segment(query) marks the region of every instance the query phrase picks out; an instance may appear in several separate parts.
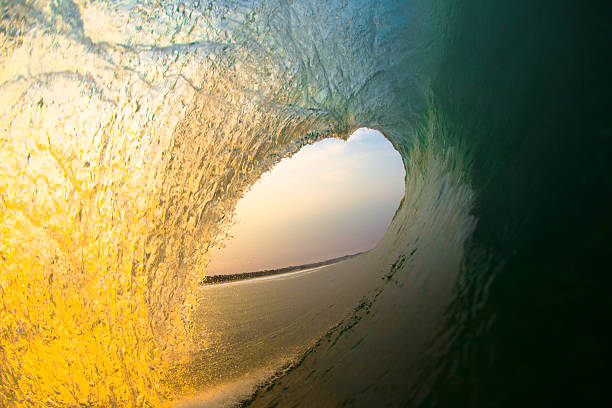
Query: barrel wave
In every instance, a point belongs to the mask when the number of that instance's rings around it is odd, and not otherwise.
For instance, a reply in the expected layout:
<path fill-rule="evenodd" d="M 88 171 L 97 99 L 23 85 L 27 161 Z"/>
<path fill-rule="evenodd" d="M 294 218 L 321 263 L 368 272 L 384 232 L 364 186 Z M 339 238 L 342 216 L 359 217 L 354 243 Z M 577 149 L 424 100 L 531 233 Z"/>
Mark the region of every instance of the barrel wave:
<path fill-rule="evenodd" d="M 8 407 L 135 406 L 518 406 L 528 401 L 547 406 L 603 406 L 610 398 L 604 378 L 610 358 L 608 329 L 611 313 L 609 263 L 612 146 L 609 5 L 555 1 L 352 1 L 122 1 L 23 0 L 1 1 L 0 44 L 0 405 Z M 238 199 L 267 169 L 307 144 L 329 137 L 347 138 L 359 126 L 381 130 L 402 156 L 406 170 L 405 195 L 384 238 L 373 250 L 303 277 L 253 285 L 201 288 L 209 247 L 223 242 Z"/>

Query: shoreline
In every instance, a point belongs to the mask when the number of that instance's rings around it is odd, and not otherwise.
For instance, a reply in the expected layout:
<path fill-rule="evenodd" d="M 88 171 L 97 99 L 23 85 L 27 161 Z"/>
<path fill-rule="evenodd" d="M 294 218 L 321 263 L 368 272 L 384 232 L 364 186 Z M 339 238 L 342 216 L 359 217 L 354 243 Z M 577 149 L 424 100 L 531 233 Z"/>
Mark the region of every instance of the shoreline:
<path fill-rule="evenodd" d="M 224 275 L 214 275 L 206 276 L 200 281 L 200 285 L 213 285 L 223 283 L 246 280 L 268 276 L 300 271 L 333 264 L 342 261 L 355 257 L 368 251 L 364 251 L 359 253 L 351 254 L 313 263 L 283 267 L 283 268 L 272 269 Z"/>

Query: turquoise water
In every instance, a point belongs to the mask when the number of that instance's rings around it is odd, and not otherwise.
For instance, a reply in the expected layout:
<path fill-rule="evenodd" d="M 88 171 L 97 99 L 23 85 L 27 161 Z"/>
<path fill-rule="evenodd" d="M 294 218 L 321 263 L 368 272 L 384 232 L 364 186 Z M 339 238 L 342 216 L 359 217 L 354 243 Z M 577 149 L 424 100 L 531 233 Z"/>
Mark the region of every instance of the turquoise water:
<path fill-rule="evenodd" d="M 1 90 L 2 274 L 0 280 L 6 325 L 0 326 L 0 403 L 26 406 L 24 401 L 46 401 L 58 384 L 69 384 L 59 406 L 145 404 L 155 400 L 146 391 L 162 389 L 160 384 L 178 383 L 162 400 L 248 406 L 607 406 L 610 305 L 609 243 L 611 242 L 610 6 L 601 1 L 286 1 L 165 2 L 162 6 L 144 1 L 74 3 L 4 3 Z M 385 236 L 373 251 L 305 275 L 200 289 L 208 248 L 221 240 L 241 194 L 279 160 L 326 136 L 345 138 L 360 126 L 380 130 L 403 157 L 406 194 Z M 99 349 L 122 350 L 124 333 L 140 333 L 138 323 L 153 333 L 147 339 L 125 334 L 125 346 L 155 345 L 147 353 L 109 353 L 109 372 L 120 376 L 96 377 L 105 360 L 89 360 L 78 319 L 106 316 L 106 299 L 114 312 L 112 336 L 101 336 Z M 114 392 L 83 391 L 86 382 L 73 384 L 71 373 L 113 385 Z M 177 361 L 170 380 L 149 367 Z M 27 304 L 42 304 L 53 312 L 39 321 Z M 58 319 L 57 299 L 70 299 L 68 311 Z M 50 361 L 59 368 L 47 377 L 38 374 Z M 71 333 L 55 349 L 53 339 Z"/>

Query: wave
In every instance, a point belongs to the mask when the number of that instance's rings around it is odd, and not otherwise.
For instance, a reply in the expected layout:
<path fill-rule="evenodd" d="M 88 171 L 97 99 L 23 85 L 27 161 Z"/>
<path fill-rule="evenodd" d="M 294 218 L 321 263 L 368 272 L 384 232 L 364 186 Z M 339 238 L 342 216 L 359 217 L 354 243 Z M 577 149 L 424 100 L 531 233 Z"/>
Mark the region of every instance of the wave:
<path fill-rule="evenodd" d="M 0 65 L 0 231 L 1 241 L 0 406 L 159 406 L 227 384 L 242 384 L 229 400 L 216 394 L 221 404 L 247 397 L 248 404 L 327 405 L 516 405 L 518 388 L 533 401 L 605 401 L 599 360 L 607 354 L 605 328 L 609 277 L 601 277 L 609 235 L 610 174 L 609 74 L 607 10 L 569 4 L 455 2 L 283 1 L 94 2 L 24 1 L 2 2 Z M 232 361 L 201 360 L 216 339 L 200 335 L 204 324 L 193 315 L 207 300 L 197 289 L 206 271 L 208 248 L 222 242 L 238 199 L 268 168 L 306 144 L 328 137 L 346 138 L 358 126 L 379 129 L 402 155 L 406 169 L 406 194 L 384 238 L 374 250 L 345 262 L 359 272 L 347 287 L 328 294 L 343 301 L 309 329 L 288 341 L 282 358 L 268 350 L 260 360 L 243 358 L 254 376 L 244 381 L 230 369 Z M 250 390 L 285 363 L 288 370 L 248 398 Z M 582 362 L 561 363 L 563 355 L 579 355 Z"/>

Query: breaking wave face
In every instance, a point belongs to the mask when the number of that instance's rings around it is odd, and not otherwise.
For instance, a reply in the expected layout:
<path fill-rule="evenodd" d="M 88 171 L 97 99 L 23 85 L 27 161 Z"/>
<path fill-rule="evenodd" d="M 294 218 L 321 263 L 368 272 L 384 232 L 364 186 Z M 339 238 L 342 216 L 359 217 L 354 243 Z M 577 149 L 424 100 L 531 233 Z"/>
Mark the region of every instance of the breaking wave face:
<path fill-rule="evenodd" d="M 607 50 L 610 33 L 605 7 L 514 1 L 485 6 L 475 1 L 200 1 L 2 1 L 0 64 L 0 316 L 0 406 L 159 406 L 217 384 L 190 379 L 190 370 L 182 370 L 206 344 L 191 316 L 199 301 L 198 284 L 205 272 L 207 248 L 222 241 L 238 198 L 266 170 L 304 145 L 328 137 L 345 138 L 359 126 L 379 129 L 402 155 L 406 169 L 406 194 L 385 236 L 374 250 L 350 262 L 367 270 L 367 277 L 345 282 L 361 290 L 353 311 L 292 361 L 279 386 L 273 381 L 249 397 L 252 405 L 356 405 L 513 406 L 526 399 L 546 403 L 601 403 L 608 397 L 604 383 L 610 303 L 605 256 L 610 235 L 610 149 L 609 97 L 611 65 Z"/>

